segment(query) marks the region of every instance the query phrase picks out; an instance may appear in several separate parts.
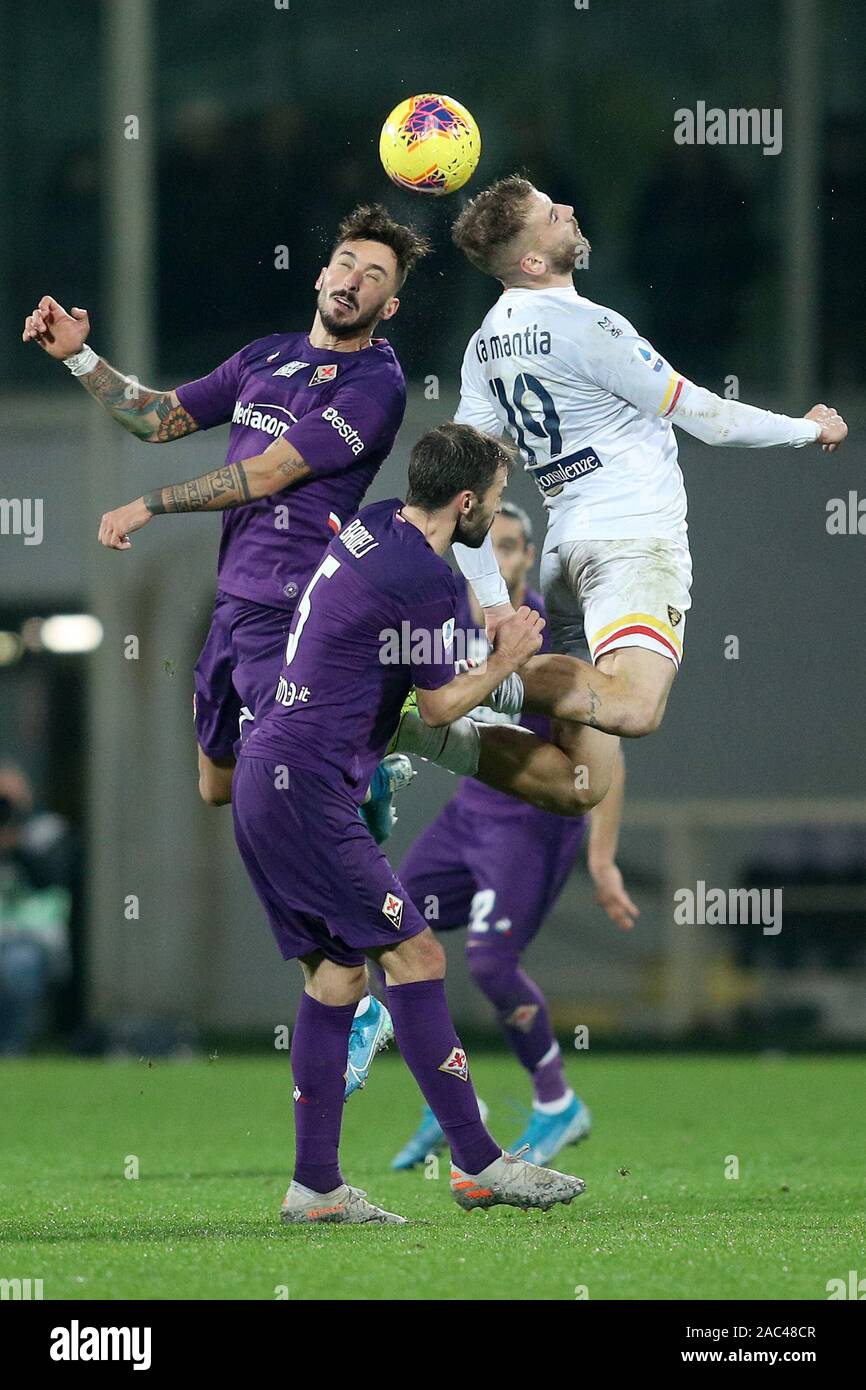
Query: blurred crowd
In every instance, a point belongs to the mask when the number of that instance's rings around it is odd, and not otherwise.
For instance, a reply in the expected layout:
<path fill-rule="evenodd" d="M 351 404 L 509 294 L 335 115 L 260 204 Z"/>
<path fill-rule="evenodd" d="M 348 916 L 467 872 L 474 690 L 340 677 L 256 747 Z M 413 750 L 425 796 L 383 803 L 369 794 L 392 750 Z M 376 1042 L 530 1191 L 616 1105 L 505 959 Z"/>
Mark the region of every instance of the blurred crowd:
<path fill-rule="evenodd" d="M 55 1022 L 52 1008 L 58 988 L 66 982 L 71 971 L 70 926 L 76 867 L 76 846 L 69 826 L 61 816 L 42 810 L 36 805 L 32 785 L 24 772 L 13 764 L 0 765 L 0 1055 L 20 1055 L 30 1050 L 44 1031 L 51 1030 Z"/>

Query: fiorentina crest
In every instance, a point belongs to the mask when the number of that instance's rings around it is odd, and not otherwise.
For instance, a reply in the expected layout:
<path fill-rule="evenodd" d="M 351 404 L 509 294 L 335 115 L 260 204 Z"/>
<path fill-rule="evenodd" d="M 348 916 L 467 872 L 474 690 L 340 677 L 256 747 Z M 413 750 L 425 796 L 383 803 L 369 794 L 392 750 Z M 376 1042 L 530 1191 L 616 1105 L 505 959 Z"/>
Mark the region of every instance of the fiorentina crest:
<path fill-rule="evenodd" d="M 338 364 L 333 364 L 321 365 L 317 367 L 309 381 L 309 386 L 313 387 L 326 382 L 331 381 L 337 376 Z"/>
<path fill-rule="evenodd" d="M 385 896 L 381 911 L 389 920 L 397 930 L 400 930 L 402 920 L 403 906 L 403 900 L 389 891 Z"/>
<path fill-rule="evenodd" d="M 506 1019 L 507 1025 L 515 1028 L 524 1033 L 528 1033 L 531 1029 L 539 1009 L 537 1004 L 518 1005 Z"/>
<path fill-rule="evenodd" d="M 457 1076 L 464 1081 L 468 1081 L 468 1060 L 465 1052 L 462 1048 L 454 1046 L 446 1060 L 438 1067 L 440 1071 Z"/>

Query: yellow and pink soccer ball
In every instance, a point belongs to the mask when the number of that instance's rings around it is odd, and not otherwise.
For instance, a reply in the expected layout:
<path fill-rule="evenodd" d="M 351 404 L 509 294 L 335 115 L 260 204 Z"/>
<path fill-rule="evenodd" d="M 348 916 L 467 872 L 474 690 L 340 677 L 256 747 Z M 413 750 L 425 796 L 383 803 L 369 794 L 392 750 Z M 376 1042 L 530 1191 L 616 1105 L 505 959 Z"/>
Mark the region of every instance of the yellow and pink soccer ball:
<path fill-rule="evenodd" d="M 434 195 L 450 194 L 465 185 L 477 167 L 481 151 L 481 138 L 478 126 L 470 112 L 458 100 L 439 94 L 423 94 L 408 98 L 395 107 L 386 120 L 380 136 L 380 157 L 388 177 L 399 186 L 413 191 Z"/>

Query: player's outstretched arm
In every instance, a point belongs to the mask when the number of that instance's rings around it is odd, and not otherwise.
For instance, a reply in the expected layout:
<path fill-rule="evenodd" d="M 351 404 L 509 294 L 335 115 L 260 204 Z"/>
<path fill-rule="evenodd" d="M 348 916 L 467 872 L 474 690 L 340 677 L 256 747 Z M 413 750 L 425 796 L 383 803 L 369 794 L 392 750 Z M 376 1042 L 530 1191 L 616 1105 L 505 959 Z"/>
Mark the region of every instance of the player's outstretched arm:
<path fill-rule="evenodd" d="M 426 690 L 417 686 L 418 708 L 424 722 L 436 728 L 452 723 L 484 702 L 494 689 L 540 649 L 545 622 L 536 611 L 523 606 L 499 628 L 493 651 L 482 666 L 459 674 L 451 682 L 434 690 Z"/>
<path fill-rule="evenodd" d="M 590 827 L 587 850 L 587 865 L 594 889 L 595 899 L 615 924 L 626 930 L 631 929 L 639 915 L 639 910 L 627 892 L 616 859 L 625 793 L 625 765 L 622 751 L 620 747 L 608 791 L 590 813 Z"/>
<path fill-rule="evenodd" d="M 802 417 L 792 417 L 719 396 L 678 374 L 647 340 L 639 337 L 630 323 L 611 311 L 591 329 L 585 368 L 592 382 L 629 402 L 645 414 L 667 420 L 709 445 L 751 448 L 798 447 L 817 442 L 830 452 L 847 437 L 847 426 L 835 410 L 820 403 Z"/>
<path fill-rule="evenodd" d="M 479 605 L 484 611 L 486 631 L 489 640 L 493 642 L 497 627 L 514 613 L 493 547 L 489 532 L 480 547 L 474 548 L 457 543 L 452 548 L 454 556 L 464 576 L 471 586 Z M 476 333 L 470 340 L 465 352 L 461 372 L 461 391 L 455 422 L 470 425 L 501 440 L 503 436 L 502 426 L 491 403 L 489 390 L 481 372 L 475 346 L 480 334 Z"/>
<path fill-rule="evenodd" d="M 490 642 L 494 640 L 499 625 L 512 616 L 515 611 L 510 601 L 506 584 L 498 564 L 489 531 L 481 546 L 474 548 L 457 543 L 453 544 L 452 551 L 461 571 L 474 592 L 477 601 L 484 613 L 486 634 Z"/>
<path fill-rule="evenodd" d="M 834 408 L 821 404 L 814 406 L 802 417 L 788 417 L 735 400 L 728 400 L 683 379 L 683 387 L 678 404 L 669 417 L 674 424 L 708 445 L 734 447 L 801 447 L 810 443 L 820 443 L 824 451 L 833 452 L 848 435 L 848 426 Z"/>
<path fill-rule="evenodd" d="M 190 481 L 157 489 L 114 511 L 104 514 L 100 523 L 98 539 L 105 547 L 123 550 L 130 548 L 129 536 L 158 515 L 232 509 L 295 485 L 310 475 L 310 470 L 300 455 L 288 441 L 282 439 L 274 442 L 264 453 L 240 462 L 228 464 Z"/>
<path fill-rule="evenodd" d="M 174 391 L 158 391 L 141 385 L 134 376 L 124 376 L 86 345 L 91 323 L 86 310 L 75 307 L 68 313 L 53 297 L 45 295 L 26 319 L 22 335 L 23 342 L 35 341 L 50 356 L 65 363 L 92 397 L 124 428 L 146 442 L 163 443 L 197 431 L 198 425 L 180 403 Z"/>

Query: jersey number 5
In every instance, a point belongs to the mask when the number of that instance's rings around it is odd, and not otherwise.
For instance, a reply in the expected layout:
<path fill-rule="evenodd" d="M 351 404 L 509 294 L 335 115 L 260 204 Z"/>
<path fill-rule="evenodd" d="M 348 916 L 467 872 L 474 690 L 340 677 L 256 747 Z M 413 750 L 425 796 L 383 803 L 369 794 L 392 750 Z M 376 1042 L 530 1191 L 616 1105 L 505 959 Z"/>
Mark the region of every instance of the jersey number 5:
<path fill-rule="evenodd" d="M 324 559 L 311 578 L 298 604 L 296 626 L 289 636 L 286 649 L 285 662 L 287 666 L 291 664 L 297 651 L 298 644 L 303 630 L 310 613 L 312 596 L 315 586 L 321 578 L 330 579 L 339 568 L 341 563 L 335 556 L 328 554 Z"/>

